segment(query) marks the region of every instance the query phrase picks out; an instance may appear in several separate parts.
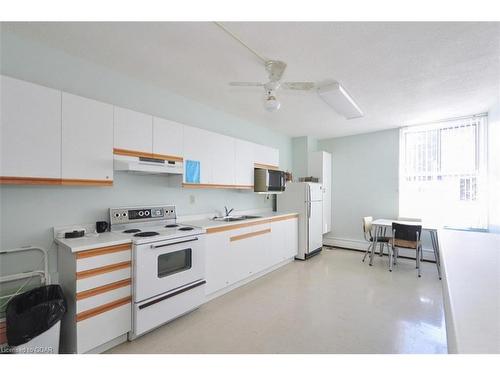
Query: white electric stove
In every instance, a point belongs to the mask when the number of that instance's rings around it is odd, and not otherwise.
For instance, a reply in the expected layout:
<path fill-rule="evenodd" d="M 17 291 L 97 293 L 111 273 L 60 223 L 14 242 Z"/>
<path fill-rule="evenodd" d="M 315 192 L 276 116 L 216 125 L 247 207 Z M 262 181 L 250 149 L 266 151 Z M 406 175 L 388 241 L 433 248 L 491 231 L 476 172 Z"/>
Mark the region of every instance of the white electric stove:
<path fill-rule="evenodd" d="M 133 245 L 133 330 L 128 339 L 132 339 L 199 307 L 205 300 L 205 262 L 204 229 L 177 223 L 176 210 L 175 205 L 157 205 L 151 206 L 113 208 L 109 210 L 110 215 L 111 231 L 131 238 Z"/>

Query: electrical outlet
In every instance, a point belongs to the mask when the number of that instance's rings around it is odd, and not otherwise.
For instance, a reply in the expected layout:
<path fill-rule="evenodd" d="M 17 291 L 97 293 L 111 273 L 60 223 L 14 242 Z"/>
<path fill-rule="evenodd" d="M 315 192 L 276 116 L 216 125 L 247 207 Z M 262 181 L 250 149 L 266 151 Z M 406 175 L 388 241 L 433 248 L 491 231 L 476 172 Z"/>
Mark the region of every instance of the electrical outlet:
<path fill-rule="evenodd" d="M 194 204 L 195 202 L 195 197 L 194 195 L 190 195 L 189 198 L 189 200 L 190 204 Z"/>

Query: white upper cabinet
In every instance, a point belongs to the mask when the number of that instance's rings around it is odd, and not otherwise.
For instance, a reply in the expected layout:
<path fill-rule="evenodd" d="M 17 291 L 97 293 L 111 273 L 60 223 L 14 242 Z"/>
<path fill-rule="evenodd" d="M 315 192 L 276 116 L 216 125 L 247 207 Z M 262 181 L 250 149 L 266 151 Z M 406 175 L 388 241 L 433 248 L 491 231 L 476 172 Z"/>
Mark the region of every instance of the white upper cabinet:
<path fill-rule="evenodd" d="M 153 147 L 153 116 L 130 110 L 118 107 L 114 107 L 114 148 L 151 154 Z"/>
<path fill-rule="evenodd" d="M 0 76 L 1 96 L 1 123 L 0 127 L 1 147 L 1 167 L 0 176 L 6 176 L 45 178 L 61 178 L 61 92 L 53 89 L 4 76 Z"/>
<path fill-rule="evenodd" d="M 164 156 L 169 156 L 182 157 L 183 153 L 183 125 L 176 122 L 160 118 L 154 117 L 153 120 L 153 154 L 156 154 Z"/>
<path fill-rule="evenodd" d="M 254 163 L 259 164 L 270 166 L 279 167 L 279 150 L 266 146 L 258 144 L 254 144 Z"/>
<path fill-rule="evenodd" d="M 253 150 L 254 144 L 250 142 L 242 140 L 235 139 L 235 145 L 234 149 L 235 153 L 235 185 L 254 186 L 254 163 Z"/>
<path fill-rule="evenodd" d="M 62 179 L 105 180 L 112 181 L 113 177 L 113 106 L 108 104 L 66 93 L 62 93 Z"/>
<path fill-rule="evenodd" d="M 210 152 L 211 148 L 209 146 L 213 133 L 206 130 L 185 125 L 184 128 L 183 147 L 184 157 L 184 169 L 188 165 L 187 160 L 196 161 L 200 163 L 200 179 L 199 183 L 204 184 L 210 184 L 212 180 L 212 158 Z M 186 179 L 186 173 L 184 173 L 184 182 L 188 182 Z"/>
<path fill-rule="evenodd" d="M 235 185 L 235 139 L 231 137 L 215 133 L 211 133 L 210 141 L 209 144 L 211 159 L 212 176 L 211 181 L 212 184 L 228 185 Z"/>

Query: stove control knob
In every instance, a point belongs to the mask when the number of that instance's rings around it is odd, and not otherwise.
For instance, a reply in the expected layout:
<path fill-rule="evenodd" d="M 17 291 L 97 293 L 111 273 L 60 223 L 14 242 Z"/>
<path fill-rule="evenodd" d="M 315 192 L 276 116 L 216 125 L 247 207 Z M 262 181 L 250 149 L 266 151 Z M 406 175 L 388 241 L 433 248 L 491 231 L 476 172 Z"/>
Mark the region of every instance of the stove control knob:
<path fill-rule="evenodd" d="M 116 218 L 120 217 L 120 213 L 115 213 L 114 216 Z"/>
<path fill-rule="evenodd" d="M 149 216 L 150 215 L 150 211 L 145 211 L 145 216 Z"/>
<path fill-rule="evenodd" d="M 143 211 L 139 211 L 138 214 L 141 218 L 142 217 L 144 216 L 144 212 Z"/>

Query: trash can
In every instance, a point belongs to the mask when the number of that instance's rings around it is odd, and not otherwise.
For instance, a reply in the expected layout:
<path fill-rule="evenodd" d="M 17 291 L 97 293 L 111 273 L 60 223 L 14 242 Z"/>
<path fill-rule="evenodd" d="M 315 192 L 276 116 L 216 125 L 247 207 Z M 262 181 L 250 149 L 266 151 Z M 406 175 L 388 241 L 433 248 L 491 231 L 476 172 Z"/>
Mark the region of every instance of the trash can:
<path fill-rule="evenodd" d="M 50 354 L 59 352 L 60 321 L 67 309 L 66 301 L 61 288 L 58 284 L 39 287 L 16 296 L 9 301 L 6 310 L 6 314 L 7 342 L 11 349 L 11 353 L 28 354 Z"/>

